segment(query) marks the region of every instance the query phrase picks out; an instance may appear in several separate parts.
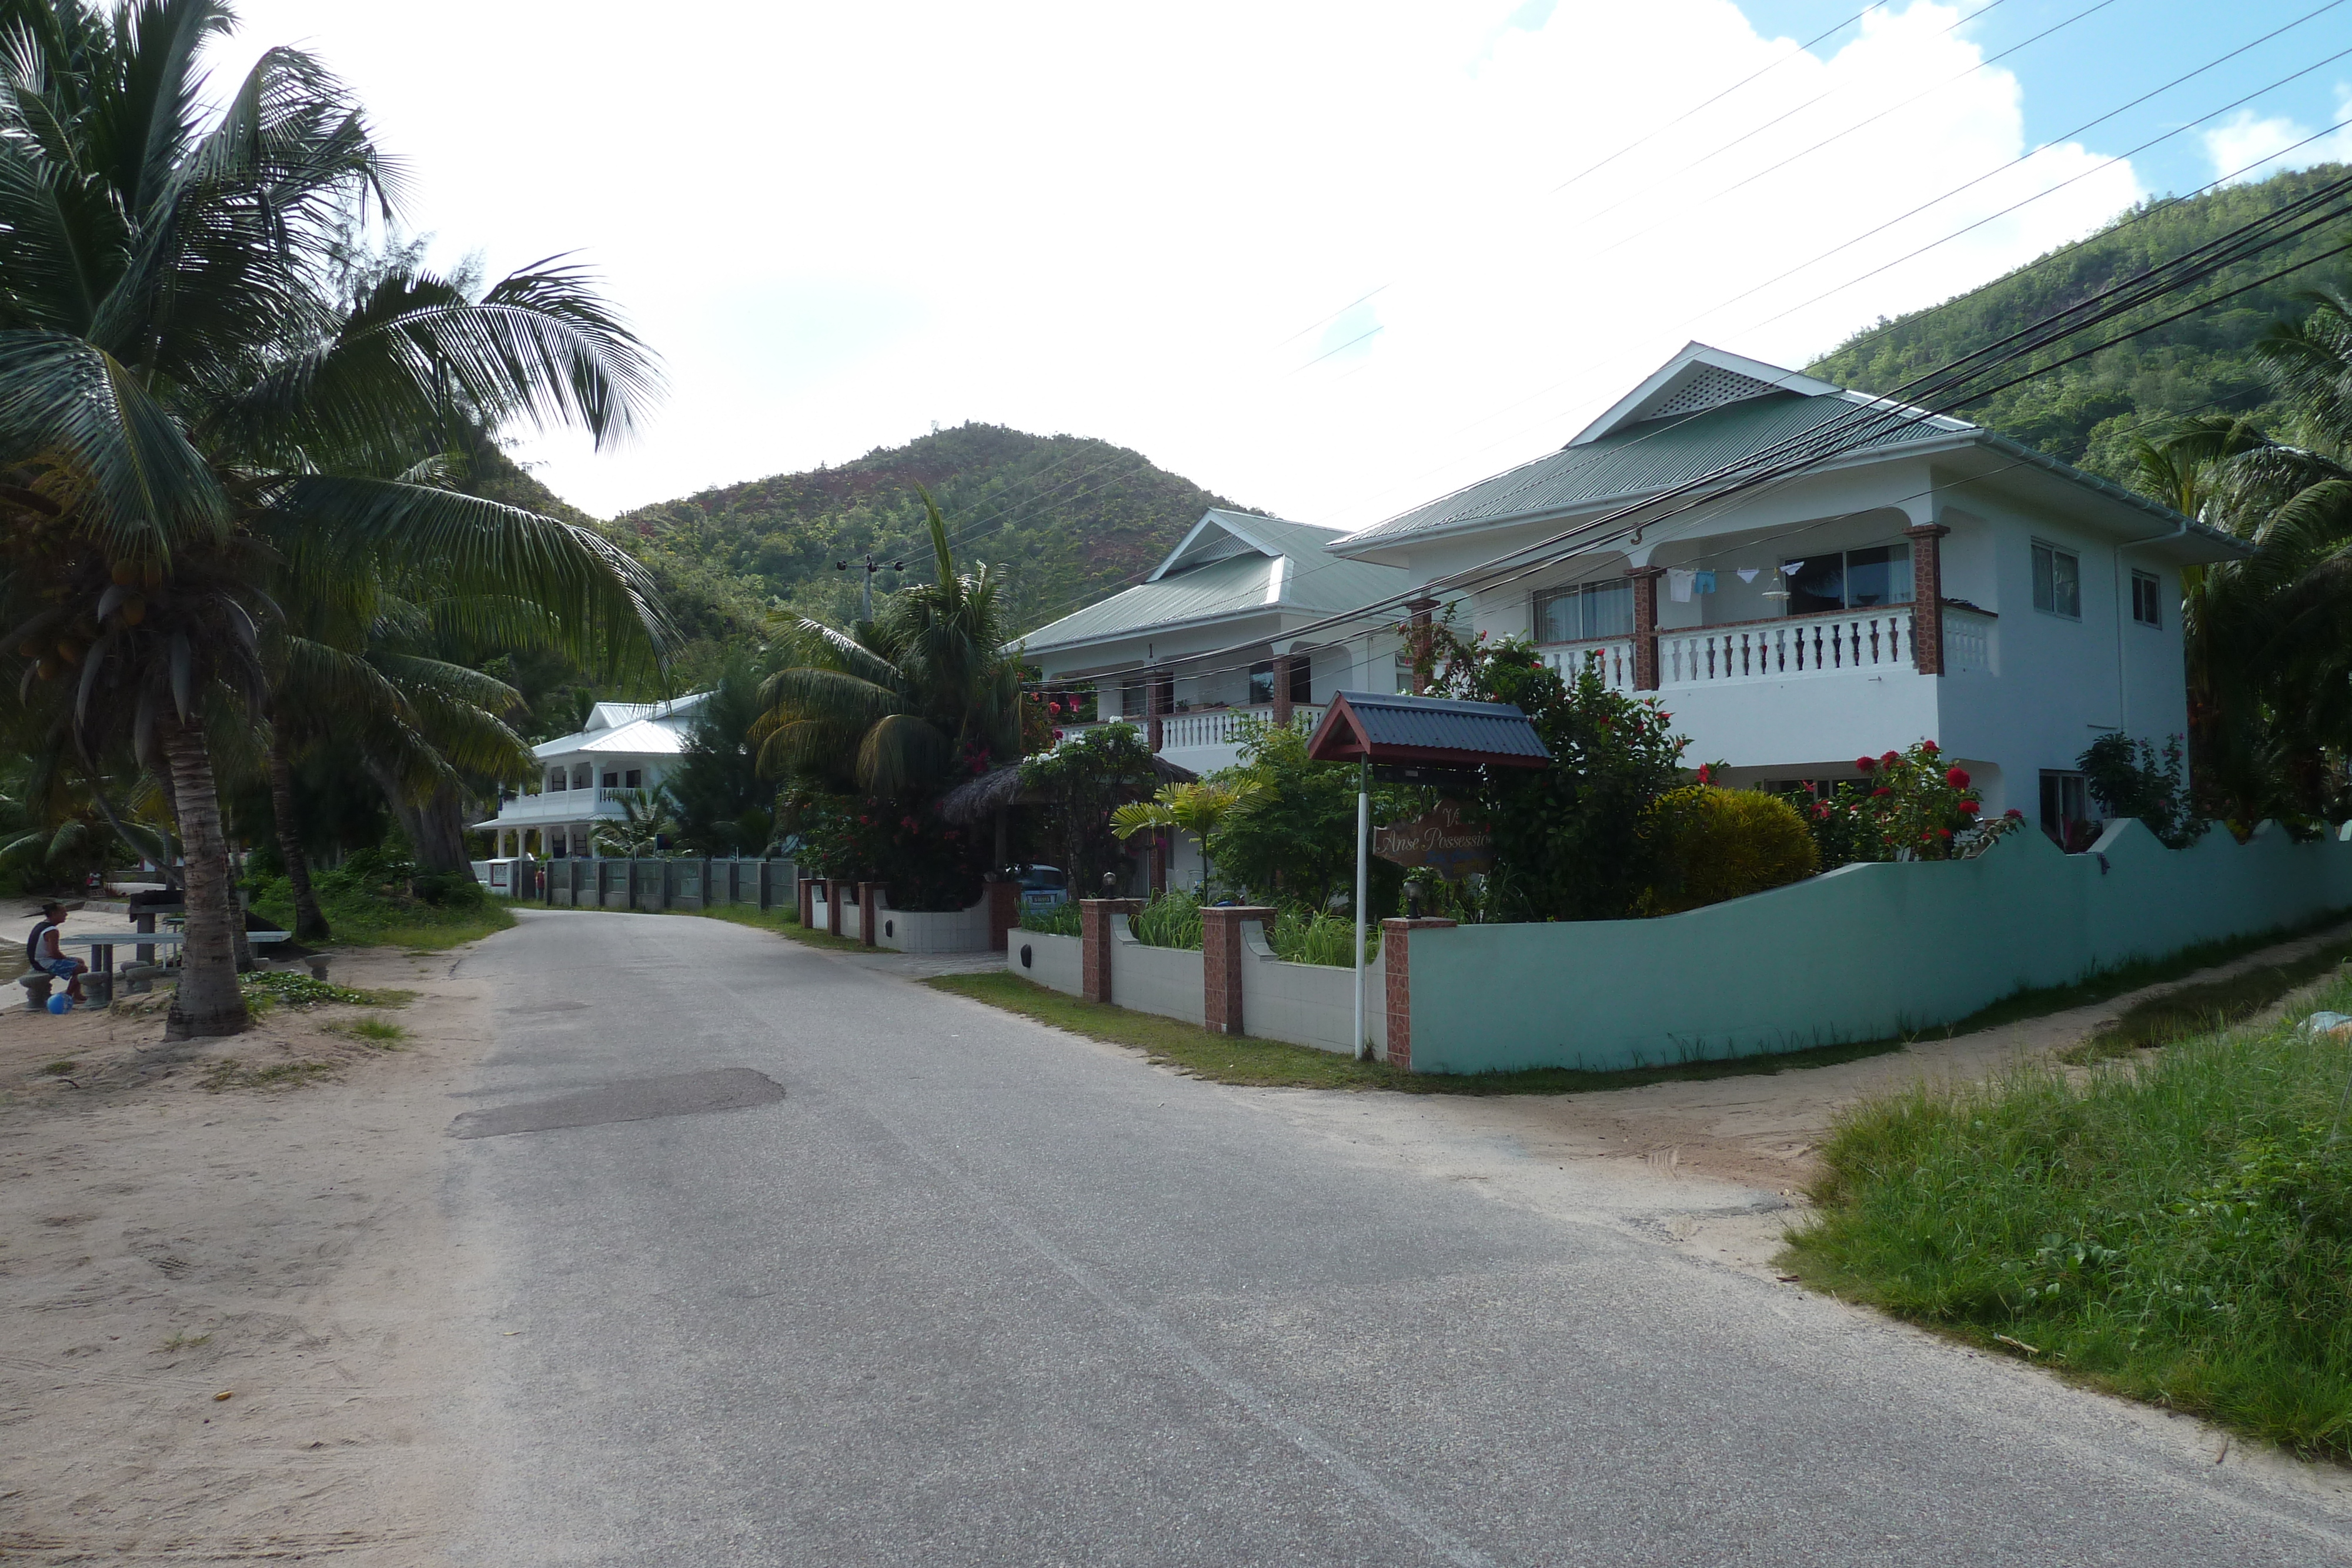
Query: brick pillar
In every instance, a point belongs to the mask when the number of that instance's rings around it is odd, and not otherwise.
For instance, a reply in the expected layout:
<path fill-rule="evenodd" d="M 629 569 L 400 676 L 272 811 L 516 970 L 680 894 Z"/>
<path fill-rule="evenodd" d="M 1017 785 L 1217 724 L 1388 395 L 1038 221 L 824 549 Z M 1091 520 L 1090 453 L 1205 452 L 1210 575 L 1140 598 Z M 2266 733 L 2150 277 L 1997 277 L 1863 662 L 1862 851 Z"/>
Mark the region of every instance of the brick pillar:
<path fill-rule="evenodd" d="M 1163 748 L 1163 710 L 1161 705 L 1162 685 L 1158 671 L 1146 673 L 1145 685 L 1148 742 L 1150 751 L 1157 754 Z"/>
<path fill-rule="evenodd" d="M 862 882 L 858 884 L 859 894 L 860 919 L 863 945 L 868 947 L 877 947 L 879 930 L 879 920 L 877 916 L 878 895 L 881 885 L 871 882 Z"/>
<path fill-rule="evenodd" d="M 1386 1061 L 1402 1071 L 1412 1071 L 1409 941 L 1411 932 L 1417 929 L 1452 927 L 1459 923 L 1450 919 L 1430 917 L 1409 919 L 1391 917 L 1381 920 L 1381 958 L 1385 977 L 1386 1035 Z"/>
<path fill-rule="evenodd" d="M 1408 651 L 1412 659 L 1412 683 L 1413 695 L 1423 695 L 1428 683 L 1433 657 L 1431 640 L 1433 612 L 1438 601 L 1429 597 L 1420 597 L 1405 601 L 1409 615 Z"/>
<path fill-rule="evenodd" d="M 842 935 L 842 915 L 843 890 L 846 884 L 839 879 L 827 878 L 825 884 L 825 894 L 828 914 L 826 925 L 827 933 L 837 937 Z"/>
<path fill-rule="evenodd" d="M 1020 913 L 1020 884 L 1009 880 L 1000 880 L 985 884 L 985 894 L 988 903 L 992 950 L 1002 952 L 1008 949 L 1010 931 L 1018 926 Z"/>
<path fill-rule="evenodd" d="M 1141 901 L 1131 899 L 1090 899 L 1080 901 L 1082 948 L 1082 994 L 1087 999 L 1108 1003 L 1112 998 L 1111 939 L 1111 915 L 1132 914 L 1140 908 Z"/>
<path fill-rule="evenodd" d="M 1626 574 L 1633 580 L 1634 622 L 1633 646 L 1635 673 L 1634 686 L 1637 690 L 1657 690 L 1661 685 L 1657 628 L 1657 583 L 1665 569 L 1654 567 L 1630 568 Z"/>
<path fill-rule="evenodd" d="M 1276 727 L 1286 727 L 1294 717 L 1291 694 L 1291 656 L 1286 653 L 1276 655 L 1273 661 L 1273 691 L 1272 719 Z"/>
<path fill-rule="evenodd" d="M 814 906 L 816 878 L 798 878 L 796 888 L 797 911 L 800 923 L 804 930 L 814 928 Z"/>
<path fill-rule="evenodd" d="M 1940 539 L 1951 531 L 1948 526 L 1928 523 L 1906 528 L 1905 534 L 1912 542 L 1912 564 L 1914 576 L 1912 651 L 1914 668 L 1923 674 L 1940 675 L 1945 672 L 1942 630 L 1943 600 L 1940 568 Z"/>
<path fill-rule="evenodd" d="M 1223 906 L 1203 908 L 1204 1024 L 1211 1031 L 1235 1034 L 1244 1033 L 1243 974 L 1248 958 L 1241 933 L 1244 923 L 1253 921 L 1270 925 L 1278 913 L 1274 908 L 1255 906 Z"/>
<path fill-rule="evenodd" d="M 1155 895 L 1165 893 L 1168 887 L 1171 859 L 1169 835 L 1166 830 L 1157 830 L 1152 833 L 1150 866 L 1150 889 Z"/>

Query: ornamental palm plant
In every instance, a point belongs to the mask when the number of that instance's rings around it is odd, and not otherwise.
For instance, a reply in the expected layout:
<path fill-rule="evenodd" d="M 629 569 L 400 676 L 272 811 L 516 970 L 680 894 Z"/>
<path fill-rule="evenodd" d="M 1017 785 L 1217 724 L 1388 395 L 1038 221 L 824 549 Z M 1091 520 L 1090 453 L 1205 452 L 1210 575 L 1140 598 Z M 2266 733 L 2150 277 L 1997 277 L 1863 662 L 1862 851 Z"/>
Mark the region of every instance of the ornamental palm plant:
<path fill-rule="evenodd" d="M 0 656 L 21 660 L 24 703 L 67 717 L 85 756 L 124 742 L 162 761 L 186 851 L 186 965 L 167 1031 L 173 1037 L 236 1032 L 247 1020 L 235 979 L 227 867 L 207 727 L 256 723 L 271 692 L 265 635 L 289 601 L 368 592 L 385 574 L 534 602 L 580 638 L 662 632 L 644 575 L 588 531 L 404 477 L 461 422 L 494 428 L 516 417 L 583 423 L 601 444 L 627 433 L 653 385 L 648 361 L 573 269 L 541 264 L 478 293 L 405 264 L 347 287 L 352 214 L 369 202 L 389 214 L 394 183 L 354 102 L 310 57 L 285 48 L 267 52 L 217 116 L 198 105 L 196 54 L 231 25 L 222 0 L 141 0 L 110 12 L 80 0 L 0 0 Z"/>
<path fill-rule="evenodd" d="M 762 768 L 770 773 L 893 800 L 928 796 L 957 773 L 1017 758 L 1021 750 L 1018 669 L 1003 649 L 1008 637 L 999 605 L 999 583 L 985 564 L 970 576 L 957 574 L 942 515 L 928 491 L 920 491 L 934 551 L 937 580 L 903 589 L 888 598 L 873 621 L 845 632 L 803 618 L 788 633 L 800 661 L 771 675 L 761 689 L 765 710 L 753 733 Z"/>

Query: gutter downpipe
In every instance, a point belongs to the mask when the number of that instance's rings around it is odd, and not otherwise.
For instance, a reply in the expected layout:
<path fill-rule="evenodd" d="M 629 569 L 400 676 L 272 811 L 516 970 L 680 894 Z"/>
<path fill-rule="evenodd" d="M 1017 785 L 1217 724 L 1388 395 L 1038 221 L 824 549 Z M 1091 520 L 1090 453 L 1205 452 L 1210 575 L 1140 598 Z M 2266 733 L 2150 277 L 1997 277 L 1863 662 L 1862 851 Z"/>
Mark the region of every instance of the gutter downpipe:
<path fill-rule="evenodd" d="M 2111 607 L 2115 619 L 2117 680 L 2118 718 L 2116 732 L 2128 737 L 2127 685 L 2126 673 L 2124 619 L 2121 610 L 2120 585 L 2124 552 L 2131 549 L 2185 537 L 2193 520 L 2182 514 L 2179 523 L 2168 532 L 2128 541 L 2116 547 L 2111 557 Z"/>
<path fill-rule="evenodd" d="M 1366 913 L 1368 895 L 1368 863 L 1370 764 L 1368 758 L 1360 762 L 1359 792 L 1356 839 L 1356 874 L 1353 915 L 1354 945 L 1354 1053 L 1356 1061 L 1370 1061 L 1372 1053 L 1366 1028 L 1366 988 L 1367 971 L 1365 956 Z"/>

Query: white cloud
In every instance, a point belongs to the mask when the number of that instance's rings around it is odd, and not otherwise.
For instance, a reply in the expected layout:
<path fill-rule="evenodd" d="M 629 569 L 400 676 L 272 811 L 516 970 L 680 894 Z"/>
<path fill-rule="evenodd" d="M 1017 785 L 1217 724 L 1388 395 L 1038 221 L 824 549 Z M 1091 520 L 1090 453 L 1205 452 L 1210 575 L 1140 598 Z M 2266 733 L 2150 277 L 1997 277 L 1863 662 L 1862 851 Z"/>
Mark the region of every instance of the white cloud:
<path fill-rule="evenodd" d="M 1214 0 L 1187 7 L 766 5 L 721 0 L 685 13 L 581 0 L 560 10 L 447 0 L 244 0 L 239 62 L 268 43 L 305 39 L 352 81 L 416 175 L 413 221 L 499 267 L 579 249 L 669 361 L 674 395 L 640 446 L 603 457 L 566 436 L 530 444 L 557 490 L 598 512 L 855 455 L 964 418 L 1106 436 L 1238 500 L 1314 519 L 1362 523 L 1557 444 L 1692 335 L 1779 362 L 1799 362 L 1878 316 L 1931 303 L 2085 231 L 2141 195 L 2132 171 L 2074 145 L 2048 148 L 1915 218 L 1911 207 L 2025 153 L 2016 79 L 1982 58 L 1943 4 L 1876 11 L 1834 56 L 1790 57 L 1758 82 L 1556 194 L 1568 177 L 1796 46 L 1759 37 L 1728 0 L 1581 1 L 1268 5 Z M 2058 193 L 1813 305 L 1809 298 L 2066 180 Z M 1885 231 L 1726 308 L 1709 308 L 1878 225 Z M 1812 143 L 1882 111 L 1876 124 L 1777 170 Z"/>
<path fill-rule="evenodd" d="M 2302 168 L 2323 162 L 2352 161 L 2352 90 L 2339 87 L 2336 130 L 2315 140 L 2312 129 L 2286 117 L 2259 117 L 2251 110 L 2242 110 L 2228 121 L 2203 133 L 2204 144 L 2216 175 L 2233 183 L 2262 180 L 2288 168 Z"/>

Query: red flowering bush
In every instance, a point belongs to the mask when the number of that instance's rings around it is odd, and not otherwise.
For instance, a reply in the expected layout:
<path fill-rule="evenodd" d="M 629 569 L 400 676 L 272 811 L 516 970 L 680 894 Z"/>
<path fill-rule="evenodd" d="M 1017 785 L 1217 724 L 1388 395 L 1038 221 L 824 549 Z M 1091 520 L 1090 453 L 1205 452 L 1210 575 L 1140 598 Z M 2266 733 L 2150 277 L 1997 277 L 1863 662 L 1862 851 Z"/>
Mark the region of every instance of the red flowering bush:
<path fill-rule="evenodd" d="M 2015 810 L 1987 820 L 1968 772 L 1958 766 L 1941 767 L 1937 745 L 1924 739 L 1906 751 L 1856 758 L 1855 768 L 1866 778 L 1826 792 L 1809 783 L 1799 809 L 1812 830 L 1825 867 L 1854 861 L 1970 859 L 2022 825 L 2022 814 Z"/>

